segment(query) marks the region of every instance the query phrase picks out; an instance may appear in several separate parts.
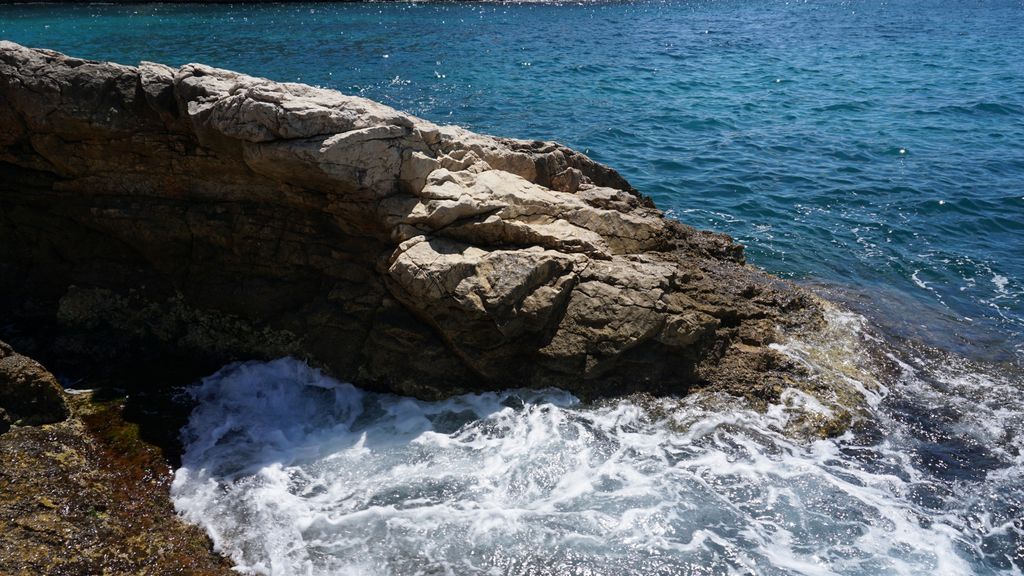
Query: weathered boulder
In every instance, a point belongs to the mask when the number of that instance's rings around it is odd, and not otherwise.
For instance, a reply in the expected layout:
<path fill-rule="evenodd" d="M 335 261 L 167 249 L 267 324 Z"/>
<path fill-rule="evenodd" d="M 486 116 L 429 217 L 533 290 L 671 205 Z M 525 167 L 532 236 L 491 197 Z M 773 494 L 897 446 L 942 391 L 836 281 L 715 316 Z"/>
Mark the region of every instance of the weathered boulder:
<path fill-rule="evenodd" d="M 693 386 L 721 386 L 732 392 L 763 397 L 777 392 L 792 368 L 767 345 L 782 333 L 814 324 L 819 315 L 813 299 L 795 287 L 744 265 L 741 248 L 724 235 L 703 232 L 668 219 L 613 170 L 559 144 L 495 138 L 428 122 L 364 99 L 299 84 L 279 83 L 195 64 L 176 69 L 146 62 L 137 67 L 87 61 L 0 41 L 0 287 L 13 323 L 49 314 L 60 321 L 62 352 L 116 361 L 148 354 L 211 364 L 242 358 L 299 355 L 363 386 L 426 397 L 501 387 L 555 385 L 585 396 L 645 391 L 683 394 Z"/>
<path fill-rule="evenodd" d="M 69 414 L 62 388 L 53 375 L 35 360 L 17 353 L 8 345 L 0 340 L 0 433 L 6 432 L 11 424 L 28 425 L 38 425 L 63 421 Z"/>

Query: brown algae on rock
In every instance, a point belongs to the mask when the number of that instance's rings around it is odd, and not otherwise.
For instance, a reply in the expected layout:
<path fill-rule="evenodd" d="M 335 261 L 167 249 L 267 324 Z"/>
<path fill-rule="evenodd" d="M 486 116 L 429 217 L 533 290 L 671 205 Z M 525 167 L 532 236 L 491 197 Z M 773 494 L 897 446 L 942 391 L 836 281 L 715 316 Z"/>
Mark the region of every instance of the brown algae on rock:
<path fill-rule="evenodd" d="M 656 396 L 642 392 L 629 395 L 624 399 L 641 409 L 650 422 L 660 422 L 676 432 L 689 434 L 692 427 L 713 414 L 739 414 L 747 411 L 762 414 L 774 429 L 793 441 L 806 442 L 843 435 L 858 422 L 870 417 L 870 410 L 879 400 L 885 389 L 883 379 L 894 370 L 881 351 L 879 341 L 866 330 L 863 318 L 820 300 L 819 305 L 824 312 L 821 322 L 816 329 L 781 339 L 770 346 L 770 355 L 762 361 L 775 366 L 786 366 L 783 371 L 745 369 L 732 372 L 738 386 L 696 388 L 684 397 Z M 613 406 L 619 399 L 608 399 L 596 403 L 602 406 Z M 779 337 L 777 332 L 769 340 Z"/>
<path fill-rule="evenodd" d="M 160 449 L 140 439 L 138 425 L 123 420 L 124 399 L 99 400 L 89 393 L 66 396 L 66 419 L 41 425 L 15 425 L 0 434 L 0 548 L 0 573 L 11 576 L 105 574 L 117 575 L 162 574 L 231 575 L 230 564 L 212 552 L 210 542 L 201 529 L 186 524 L 177 517 L 167 495 L 173 473 Z"/>

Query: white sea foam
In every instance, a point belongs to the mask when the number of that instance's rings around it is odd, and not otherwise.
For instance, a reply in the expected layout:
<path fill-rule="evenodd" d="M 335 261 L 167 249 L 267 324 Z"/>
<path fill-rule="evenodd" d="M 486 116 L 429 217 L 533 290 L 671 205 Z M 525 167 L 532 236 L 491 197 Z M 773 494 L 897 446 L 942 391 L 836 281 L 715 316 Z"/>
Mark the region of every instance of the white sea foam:
<path fill-rule="evenodd" d="M 784 394 L 782 403 L 761 414 L 730 398 L 706 396 L 655 400 L 627 399 L 587 406 L 561 391 L 515 391 L 464 396 L 433 403 L 371 393 L 331 380 L 296 359 L 228 366 L 192 389 L 199 403 L 183 433 L 187 448 L 171 492 L 184 518 L 203 526 L 245 574 L 1021 574 L 1024 564 L 1024 438 L 1024 395 L 1018 378 L 987 374 L 977 366 L 945 356 L 892 354 L 895 379 L 862 384 L 872 419 L 838 439 L 799 442 L 784 434 L 795 403 L 825 413 L 833 408 L 796 389 Z M 836 313 L 831 319 L 835 348 L 855 356 L 865 341 L 860 317 Z M 793 342 L 779 348 L 820 371 L 829 370 L 813 347 Z M 840 369 L 842 379 L 859 371 Z"/>
<path fill-rule="evenodd" d="M 929 289 L 927 283 L 921 280 L 918 276 L 921 270 L 916 270 L 912 273 L 911 278 L 916 285 L 921 288 L 925 289 Z"/>
<path fill-rule="evenodd" d="M 997 292 L 1001 295 L 1010 295 L 1007 289 L 1008 281 L 1008 277 L 996 274 L 994 274 L 992 280 L 993 283 L 996 287 Z"/>

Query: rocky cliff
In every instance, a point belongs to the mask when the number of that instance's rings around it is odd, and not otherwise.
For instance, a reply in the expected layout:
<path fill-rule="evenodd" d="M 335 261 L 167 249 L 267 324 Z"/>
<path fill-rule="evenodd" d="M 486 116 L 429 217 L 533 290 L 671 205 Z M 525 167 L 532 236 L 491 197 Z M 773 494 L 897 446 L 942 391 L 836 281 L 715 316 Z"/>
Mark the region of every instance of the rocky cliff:
<path fill-rule="evenodd" d="M 812 325 L 819 316 L 814 300 L 797 288 L 744 265 L 741 247 L 724 237 L 669 220 L 613 170 L 559 144 L 495 138 L 425 121 L 367 100 L 300 84 L 279 83 L 195 64 L 176 69 L 146 61 L 137 67 L 88 61 L 0 41 L 0 289 L 4 324 L 87 361 L 129 364 L 173 358 L 176 365 L 207 367 L 235 359 L 296 354 L 365 387 L 431 398 L 469 390 L 556 385 L 586 397 L 639 391 L 684 393 L 694 387 L 715 386 L 750 397 L 771 398 L 793 370 L 768 344 L 780 335 Z"/>

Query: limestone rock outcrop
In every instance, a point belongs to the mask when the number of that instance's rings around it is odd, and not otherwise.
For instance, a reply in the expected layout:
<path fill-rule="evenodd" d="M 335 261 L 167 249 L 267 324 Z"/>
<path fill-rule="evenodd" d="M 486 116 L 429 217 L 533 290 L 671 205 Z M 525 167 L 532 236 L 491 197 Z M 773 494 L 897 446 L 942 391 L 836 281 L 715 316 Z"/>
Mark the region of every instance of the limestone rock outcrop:
<path fill-rule="evenodd" d="M 114 361 L 149 353 L 198 363 L 289 354 L 306 357 L 334 374 L 367 387 L 430 398 L 471 390 L 553 385 L 587 396 L 645 391 L 683 394 L 694 386 L 718 386 L 743 395 L 771 396 L 793 370 L 768 345 L 778 334 L 812 325 L 819 316 L 812 297 L 790 285 L 743 264 L 742 248 L 723 235 L 697 230 L 667 218 L 613 170 L 561 145 L 491 137 L 418 119 L 368 100 L 299 84 L 279 83 L 192 63 L 177 69 L 146 62 L 136 67 L 88 61 L 0 41 L 0 293 L 12 323 L 51 316 L 59 323 L 62 354 L 111 355 Z"/>

